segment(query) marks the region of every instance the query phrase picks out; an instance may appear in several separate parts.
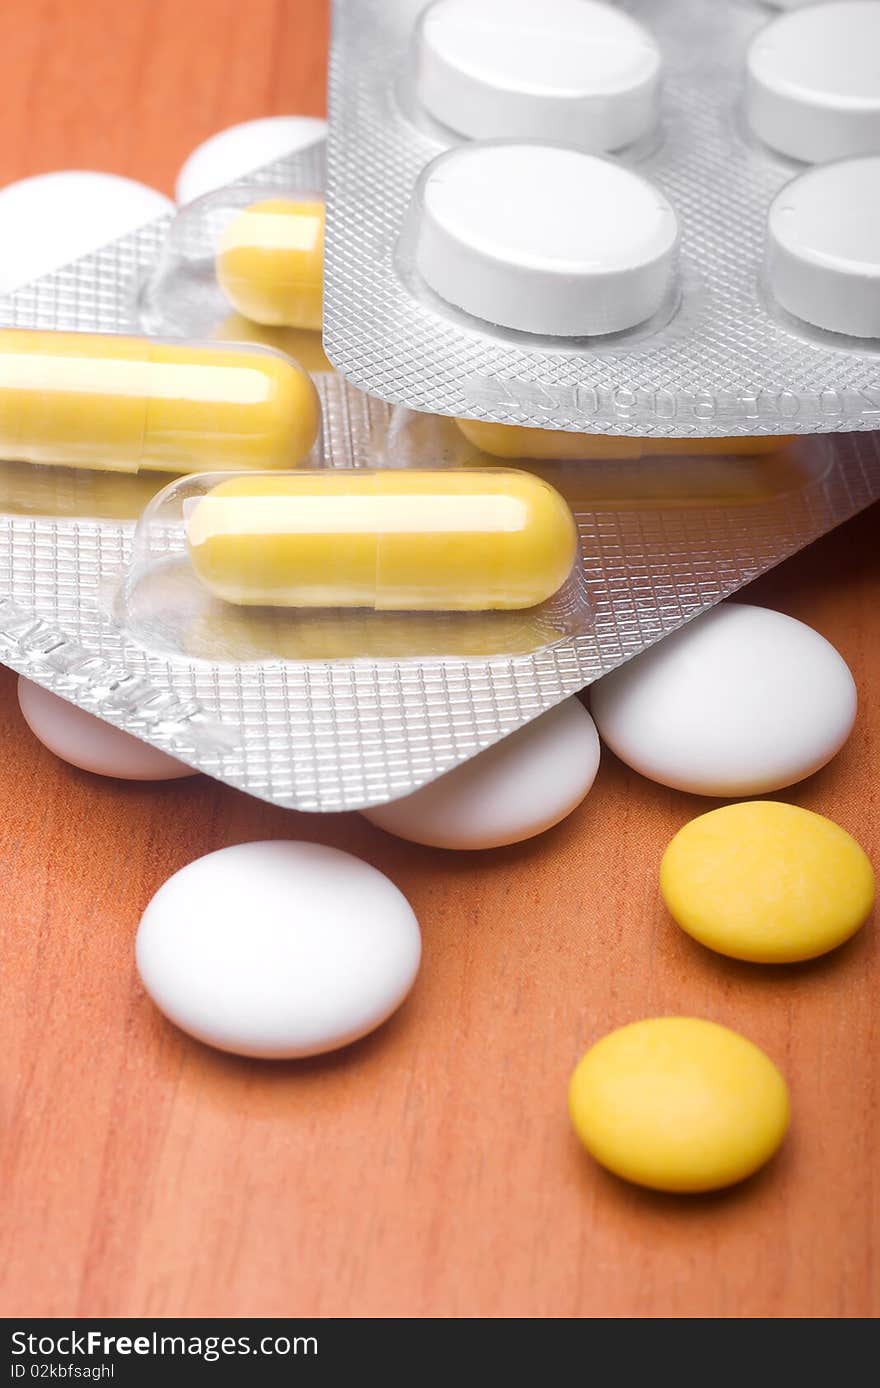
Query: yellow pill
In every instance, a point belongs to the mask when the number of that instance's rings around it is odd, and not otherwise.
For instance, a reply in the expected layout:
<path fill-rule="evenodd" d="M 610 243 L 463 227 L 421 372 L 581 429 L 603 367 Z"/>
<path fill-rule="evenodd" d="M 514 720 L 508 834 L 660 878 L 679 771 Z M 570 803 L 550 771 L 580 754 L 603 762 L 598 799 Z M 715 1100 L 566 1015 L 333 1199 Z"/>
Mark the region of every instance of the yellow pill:
<path fill-rule="evenodd" d="M 217 281 L 232 307 L 247 318 L 261 324 L 319 330 L 322 324 L 323 266 L 325 209 L 323 202 L 273 199 L 252 204 L 234 217 L 221 236 L 216 261 Z"/>
<path fill-rule="evenodd" d="M 660 868 L 661 893 L 674 919 L 687 933 L 706 946 L 728 956 L 758 963 L 787 963 L 813 958 L 837 947 L 857 931 L 871 911 L 875 893 L 874 872 L 864 852 L 848 833 L 827 818 L 795 806 L 767 800 L 729 805 L 700 816 L 681 829 L 668 846 Z"/>
<path fill-rule="evenodd" d="M 457 424 L 467 439 L 484 453 L 507 460 L 549 460 L 638 459 L 649 456 L 718 455 L 759 455 L 776 453 L 793 442 L 792 436 L 692 439 L 636 438 L 575 433 L 567 431 L 498 424 L 488 422 L 458 419 Z"/>
<path fill-rule="evenodd" d="M 557 593 L 572 572 L 577 550 L 576 528 L 567 505 L 549 485 L 526 473 L 498 472 L 339 471 L 275 477 L 240 478 L 220 483 L 191 507 L 187 519 L 187 543 L 196 575 L 214 594 L 234 604 L 293 607 L 369 608 L 380 611 L 465 611 L 531 608 Z"/>
<path fill-rule="evenodd" d="M 671 1192 L 696 1193 L 718 1189 L 745 1179 L 768 1161 L 780 1146 L 788 1125 L 789 1105 L 786 1083 L 775 1065 L 756 1045 L 725 1027 L 701 1019 L 665 1017 L 635 1022 L 611 1033 L 592 1046 L 576 1067 L 569 1086 L 569 1113 L 578 1136 L 593 1157 L 616 1175 L 640 1185 Z"/>
<path fill-rule="evenodd" d="M 0 456 L 5 460 L 133 472 L 144 470 L 183 472 L 295 466 L 313 447 L 320 423 L 320 406 L 312 380 L 298 365 L 267 349 L 169 342 L 113 335 L 0 330 Z"/>

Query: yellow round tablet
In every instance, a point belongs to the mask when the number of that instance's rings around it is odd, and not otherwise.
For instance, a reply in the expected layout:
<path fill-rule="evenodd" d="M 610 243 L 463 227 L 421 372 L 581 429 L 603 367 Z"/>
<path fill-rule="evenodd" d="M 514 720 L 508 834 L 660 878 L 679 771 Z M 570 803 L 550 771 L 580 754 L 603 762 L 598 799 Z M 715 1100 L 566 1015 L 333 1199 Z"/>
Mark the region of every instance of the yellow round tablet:
<path fill-rule="evenodd" d="M 593 1157 L 616 1175 L 640 1185 L 671 1192 L 696 1193 L 722 1188 L 746 1178 L 769 1160 L 781 1143 L 788 1125 L 789 1105 L 786 1083 L 772 1061 L 753 1043 L 723 1026 L 701 1019 L 665 1017 L 634 1022 L 605 1036 L 589 1050 L 576 1067 L 569 1086 L 569 1112 L 577 1135 Z"/>
<path fill-rule="evenodd" d="M 758 963 L 783 963 L 811 959 L 836 947 L 853 935 L 869 916 L 875 896 L 874 872 L 864 852 L 847 832 L 823 816 L 781 802 L 759 801 L 728 805 L 700 816 L 681 829 L 668 846 L 660 868 L 661 893 L 675 921 L 697 941 L 725 955 Z"/>

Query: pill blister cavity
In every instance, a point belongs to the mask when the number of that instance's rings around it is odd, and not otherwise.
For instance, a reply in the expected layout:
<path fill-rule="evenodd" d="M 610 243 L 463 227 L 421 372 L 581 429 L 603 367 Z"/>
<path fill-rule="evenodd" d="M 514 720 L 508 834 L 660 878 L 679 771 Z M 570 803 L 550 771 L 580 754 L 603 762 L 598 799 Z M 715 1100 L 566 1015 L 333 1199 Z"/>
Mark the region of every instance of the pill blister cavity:
<path fill-rule="evenodd" d="M 757 34 L 748 51 L 746 67 L 746 108 L 752 131 L 764 143 L 787 157 L 806 162 L 822 162 L 880 152 L 880 5 L 876 0 L 834 0 L 808 6 L 777 18 Z"/>
<path fill-rule="evenodd" d="M 416 93 L 421 106 L 436 121 L 458 135 L 473 139 L 517 138 L 569 143 L 591 152 L 616 151 L 652 133 L 658 118 L 661 59 L 655 40 L 641 24 L 613 6 L 588 0 L 546 0 L 538 6 L 531 0 L 437 0 L 425 10 L 417 30 L 414 57 Z"/>
<path fill-rule="evenodd" d="M 213 649 L 260 657 L 300 650 L 305 630 L 331 646 L 336 632 L 340 655 L 375 653 L 377 645 L 396 644 L 395 654 L 438 653 L 448 642 L 448 653 L 523 654 L 590 628 L 590 610 L 584 589 L 577 529 L 568 504 L 545 479 L 505 469 L 392 470 L 338 469 L 291 474 L 187 479 L 166 489 L 148 509 L 137 531 L 132 569 L 120 603 L 120 619 L 144 644 L 193 653 L 193 642 L 213 641 Z"/>
<path fill-rule="evenodd" d="M 217 280 L 230 306 L 250 322 L 271 327 L 283 327 L 320 331 L 322 324 L 324 229 L 324 200 L 272 199 L 253 202 L 235 215 L 221 235 L 216 260 Z"/>
<path fill-rule="evenodd" d="M 837 333 L 864 339 L 880 339 L 880 155 L 844 161 L 809 170 L 792 181 L 775 198 L 769 209 L 766 254 L 766 278 L 776 302 L 787 312 L 808 324 Z"/>
<path fill-rule="evenodd" d="M 311 370 L 331 370 L 321 346 L 325 212 L 323 192 L 296 186 L 292 178 L 289 187 L 268 190 L 250 182 L 208 194 L 181 209 L 169 227 L 158 256 L 137 290 L 140 324 L 149 334 L 252 342 L 286 352 Z"/>
<path fill-rule="evenodd" d="M 634 327 L 655 315 L 674 293 L 679 233 L 676 213 L 665 195 L 646 179 L 614 161 L 556 146 L 504 142 L 466 145 L 439 157 L 427 171 L 417 192 L 415 262 L 423 282 L 445 302 L 491 324 L 531 334 L 575 338 L 614 333 Z"/>

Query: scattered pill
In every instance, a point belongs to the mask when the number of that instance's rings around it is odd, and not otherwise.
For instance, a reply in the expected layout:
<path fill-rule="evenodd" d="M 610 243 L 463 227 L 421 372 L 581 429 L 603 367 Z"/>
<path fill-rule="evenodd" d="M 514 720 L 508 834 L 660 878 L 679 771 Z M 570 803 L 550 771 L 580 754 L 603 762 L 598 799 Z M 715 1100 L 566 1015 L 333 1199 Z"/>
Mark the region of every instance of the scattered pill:
<path fill-rule="evenodd" d="M 756 801 L 725 806 L 694 819 L 675 835 L 662 860 L 660 880 L 662 894 L 670 913 L 683 930 L 708 948 L 732 957 L 759 963 L 789 963 L 813 958 L 832 950 L 852 936 L 866 921 L 874 902 L 875 884 L 872 866 L 857 842 L 833 821 L 799 807 L 771 801 Z"/>
<path fill-rule="evenodd" d="M 552 597 L 570 577 L 577 552 L 577 533 L 570 510 L 556 491 L 530 474 L 501 471 L 339 470 L 278 477 L 243 477 L 222 482 L 192 504 L 186 519 L 187 542 L 195 574 L 202 584 L 227 602 L 248 606 L 369 608 L 378 611 L 465 611 L 530 608 Z"/>
<path fill-rule="evenodd" d="M 745 796 L 763 794 L 798 782 L 824 766 L 840 750 L 852 728 L 858 703 L 854 683 L 846 663 L 832 645 L 813 629 L 784 614 L 742 603 L 725 603 L 700 617 L 598 682 L 592 689 L 591 706 L 602 740 L 627 764 L 650 779 L 689 793 L 713 796 Z"/>
<path fill-rule="evenodd" d="M 0 329 L 0 454 L 5 460 L 97 468 L 122 472 L 145 470 L 176 472 L 295 466 L 313 447 L 320 424 L 320 405 L 310 376 L 295 363 L 270 350 L 219 344 L 186 344 L 108 334 L 46 332 Z"/>
<path fill-rule="evenodd" d="M 569 1112 L 578 1137 L 592 1156 L 614 1174 L 640 1185 L 669 1192 L 694 1193 L 715 1190 L 743 1180 L 765 1164 L 779 1148 L 788 1126 L 789 1104 L 786 1083 L 772 1061 L 752 1042 L 721 1025 L 695 1018 L 663 1017 L 632 1023 L 610 1033 L 594 1045 L 576 1066 L 569 1088 Z"/>
<path fill-rule="evenodd" d="M 158 191 L 127 178 L 99 172 L 69 171 L 37 175 L 0 188 L 0 294 L 8 293 L 89 253 L 174 209 L 174 204 Z"/>
<path fill-rule="evenodd" d="M 217 280 L 230 305 L 245 317 L 260 324 L 318 330 L 322 323 L 323 267 L 325 210 L 323 202 L 286 199 L 272 199 L 252 204 L 236 215 L 222 234 L 216 260 Z"/>
<path fill-rule="evenodd" d="M 831 331 L 866 338 L 880 338 L 880 155 L 843 161 L 807 171 L 784 187 L 772 202 L 768 216 L 766 252 L 766 277 L 774 298 L 788 312 L 806 322 Z"/>
<path fill-rule="evenodd" d="M 25 722 L 36 737 L 49 751 L 72 766 L 102 776 L 135 781 L 154 781 L 183 778 L 197 774 L 194 770 L 158 749 L 117 728 L 21 676 L 18 682 L 18 699 Z"/>
<path fill-rule="evenodd" d="M 660 190 L 625 165 L 567 148 L 503 142 L 460 147 L 439 157 L 427 170 L 420 185 L 421 205 L 415 249 L 416 266 L 426 285 L 446 302 L 492 324 L 531 333 L 574 337 L 604 334 L 632 328 L 655 315 L 673 290 L 678 243 L 678 222 L 674 209 Z"/>
<path fill-rule="evenodd" d="M 416 88 L 421 105 L 437 120 L 459 134 L 475 139 L 530 138 L 570 144 L 595 152 L 618 150 L 650 133 L 657 123 L 661 64 L 660 50 L 646 28 L 612 5 L 586 0 L 543 0 L 538 8 L 532 0 L 437 0 L 424 13 L 416 36 Z"/>
<path fill-rule="evenodd" d="M 776 18 L 757 33 L 748 50 L 746 65 L 746 110 L 752 130 L 767 145 L 787 157 L 808 162 L 822 162 L 880 152 L 880 7 L 878 0 L 833 0 L 829 3 L 808 4 Z"/>
<path fill-rule="evenodd" d="M 402 839 L 429 846 L 457 850 L 483 850 L 516 843 L 544 832 L 569 815 L 584 800 L 596 777 L 600 754 L 598 737 L 591 717 L 577 699 L 568 699 L 499 743 L 430 784 L 401 799 L 363 812 L 367 820 Z"/>
<path fill-rule="evenodd" d="M 401 1004 L 415 981 L 422 947 L 417 919 L 405 897 L 380 871 L 348 854 L 319 844 L 277 841 L 241 844 L 206 855 L 175 873 L 152 898 L 141 919 L 136 940 L 137 966 L 146 991 L 160 1010 L 181 1029 L 209 1045 L 239 1054 L 272 1059 L 308 1056 L 342 1047 L 378 1027 Z"/>
<path fill-rule="evenodd" d="M 305 148 L 325 138 L 327 130 L 326 121 L 314 117 L 287 115 L 260 118 L 242 123 L 216 133 L 196 148 L 185 161 L 177 177 L 175 195 L 178 203 L 183 204 L 232 182 L 283 156 Z"/>
<path fill-rule="evenodd" d="M 659 439 L 574 433 L 567 431 L 458 419 L 457 424 L 466 438 L 484 453 L 510 460 L 583 460 L 619 458 L 636 459 L 655 456 L 716 455 L 729 456 L 775 454 L 792 443 L 792 436 L 737 437 L 697 439 Z"/>

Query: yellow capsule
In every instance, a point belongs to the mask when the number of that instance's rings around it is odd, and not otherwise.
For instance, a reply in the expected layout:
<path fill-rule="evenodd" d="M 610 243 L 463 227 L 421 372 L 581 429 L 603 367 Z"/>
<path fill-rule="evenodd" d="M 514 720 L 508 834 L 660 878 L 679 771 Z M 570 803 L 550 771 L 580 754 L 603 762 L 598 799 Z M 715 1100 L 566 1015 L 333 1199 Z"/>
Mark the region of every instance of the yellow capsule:
<path fill-rule="evenodd" d="M 113 335 L 0 330 L 0 456 L 5 460 L 133 472 L 144 470 L 183 472 L 295 466 L 312 449 L 320 425 L 320 407 L 312 379 L 296 363 L 265 349 L 159 341 Z"/>
<path fill-rule="evenodd" d="M 455 421 L 469 442 L 486 454 L 507 460 L 545 460 L 638 459 L 649 456 L 718 455 L 731 456 L 776 454 L 793 442 L 793 436 L 764 436 L 748 438 L 669 439 L 657 438 L 636 438 L 590 434 L 459 419 Z"/>
<path fill-rule="evenodd" d="M 216 261 L 217 281 L 230 304 L 246 318 L 267 325 L 319 330 L 322 324 L 323 265 L 325 208 L 323 202 L 272 199 L 252 204 L 236 215 L 221 236 Z"/>
<path fill-rule="evenodd" d="M 665 851 L 660 870 L 661 892 L 670 912 L 681 928 L 703 945 L 724 955 L 757 963 L 788 963 L 811 959 L 838 947 L 861 927 L 873 907 L 875 892 L 874 870 L 863 850 L 846 831 L 825 817 L 794 805 L 773 801 L 751 801 L 724 806 L 697 817 L 679 830 Z"/>
<path fill-rule="evenodd" d="M 471 611 L 528 609 L 552 597 L 571 575 L 577 551 L 576 528 L 563 498 L 544 482 L 526 473 L 449 471 L 339 471 L 229 479 L 189 506 L 186 537 L 196 576 L 215 594 L 234 604 L 308 608 L 369 608 L 379 611 Z"/>
<path fill-rule="evenodd" d="M 789 1103 L 785 1080 L 768 1056 L 745 1037 L 710 1021 L 683 1017 L 663 1017 L 639 1021 L 619 1028 L 602 1038 L 584 1055 L 571 1077 L 568 1110 L 577 1135 L 593 1157 L 616 1175 L 635 1183 L 668 1192 L 693 1193 L 718 1189 L 745 1179 L 771 1158 L 781 1144 L 788 1125 Z"/>

